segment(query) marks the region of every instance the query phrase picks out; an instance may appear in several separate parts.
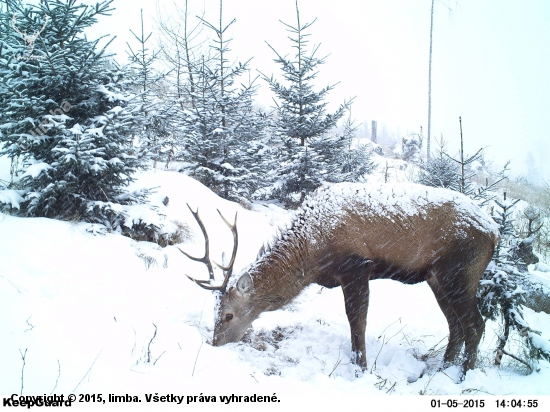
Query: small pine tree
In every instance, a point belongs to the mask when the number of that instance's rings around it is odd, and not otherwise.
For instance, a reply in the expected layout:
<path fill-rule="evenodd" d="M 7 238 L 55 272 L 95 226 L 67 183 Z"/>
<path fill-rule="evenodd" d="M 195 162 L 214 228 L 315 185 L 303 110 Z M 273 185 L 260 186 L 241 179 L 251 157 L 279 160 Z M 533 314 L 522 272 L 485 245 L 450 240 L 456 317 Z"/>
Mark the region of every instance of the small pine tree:
<path fill-rule="evenodd" d="M 312 83 L 318 73 L 318 66 L 324 63 L 324 59 L 316 57 L 318 46 L 313 48 L 312 54 L 307 54 L 308 35 L 306 31 L 314 22 L 301 24 L 298 1 L 296 0 L 296 10 L 297 22 L 296 26 L 283 23 L 292 35 L 291 40 L 296 51 L 292 59 L 284 57 L 268 44 L 277 56 L 274 61 L 280 65 L 284 79 L 289 85 L 285 86 L 274 78 L 261 74 L 280 102 L 277 107 L 273 135 L 279 141 L 275 144 L 280 148 L 277 154 L 281 165 L 280 174 L 280 185 L 277 195 L 281 197 L 289 204 L 294 205 L 301 202 L 307 193 L 317 188 L 324 181 L 327 174 L 331 174 L 330 170 L 334 165 L 322 161 L 335 155 L 329 150 L 341 151 L 343 145 L 340 140 L 327 134 L 343 116 L 348 108 L 349 103 L 342 104 L 333 114 L 326 113 L 327 95 L 335 86 L 328 86 L 315 92 Z"/>
<path fill-rule="evenodd" d="M 253 80 L 246 85 L 237 86 L 239 77 L 249 73 L 248 62 L 230 65 L 228 58 L 230 40 L 226 39 L 227 30 L 231 27 L 235 20 L 224 26 L 222 16 L 222 1 L 220 0 L 220 18 L 217 26 L 201 19 L 205 27 L 214 33 L 215 39 L 211 48 L 214 54 L 209 60 L 203 56 L 198 60 L 188 61 L 187 67 L 189 71 L 189 100 L 182 101 L 182 109 L 178 115 L 178 124 L 183 132 L 182 144 L 185 148 L 183 170 L 189 173 L 223 198 L 238 201 L 247 201 L 263 185 L 262 170 L 257 164 L 266 151 L 265 136 L 266 116 L 253 109 L 253 99 L 258 88 Z M 182 47 L 190 47 L 186 42 Z"/>
<path fill-rule="evenodd" d="M 276 188 L 272 193 L 273 197 L 281 199 L 290 207 L 296 207 L 302 202 L 306 194 L 313 191 L 323 183 L 321 176 L 322 164 L 318 161 L 318 157 L 314 145 L 302 146 L 294 139 L 283 136 L 276 136 L 280 139 L 277 144 L 277 149 L 276 156 L 281 162 L 278 171 L 278 180 Z"/>
<path fill-rule="evenodd" d="M 459 172 L 456 164 L 448 155 L 446 151 L 446 143 L 441 136 L 441 141 L 437 142 L 438 150 L 436 155 L 429 158 L 426 163 L 424 168 L 420 172 L 418 182 L 427 186 L 447 188 L 453 190 L 458 191 L 459 185 Z"/>
<path fill-rule="evenodd" d="M 402 138 L 400 148 L 400 157 L 405 161 L 417 164 L 421 162 L 421 155 L 423 143 L 423 138 L 422 134 L 416 133 L 412 133 Z"/>
<path fill-rule="evenodd" d="M 507 178 L 505 174 L 508 169 L 509 161 L 501 171 L 497 173 L 492 183 L 486 178 L 484 187 L 473 180 L 480 173 L 476 170 L 472 170 L 472 165 L 479 164 L 485 164 L 483 153 L 483 149 L 479 149 L 473 156 L 465 156 L 464 151 L 464 143 L 462 131 L 462 121 L 459 116 L 460 132 L 460 150 L 458 158 L 452 157 L 445 150 L 445 144 L 442 138 L 439 147 L 439 156 L 429 159 L 427 163 L 421 171 L 418 178 L 418 182 L 429 186 L 440 187 L 445 187 L 457 191 L 466 195 L 484 205 L 495 197 L 493 193 L 499 183 Z"/>
<path fill-rule="evenodd" d="M 325 164 L 335 164 L 337 169 L 333 172 L 332 176 L 328 176 L 326 180 L 332 182 L 358 182 L 363 180 L 366 175 L 370 174 L 376 169 L 376 165 L 373 160 L 373 150 L 371 145 L 356 143 L 356 134 L 359 127 L 355 121 L 351 118 L 351 109 L 348 118 L 343 125 L 342 132 L 337 137 L 342 144 L 329 153 L 334 153 L 334 159 L 326 159 Z"/>
<path fill-rule="evenodd" d="M 163 160 L 171 135 L 171 120 L 174 110 L 174 102 L 161 100 L 158 95 L 158 89 L 166 74 L 160 73 L 153 67 L 159 57 L 159 52 L 151 52 L 148 47 L 148 42 L 152 34 L 145 35 L 143 15 L 143 11 L 141 8 L 140 13 L 141 31 L 139 35 L 130 30 L 139 46 L 135 51 L 129 43 L 127 53 L 133 70 L 136 92 L 139 96 L 134 103 L 142 113 L 143 121 L 138 135 L 139 145 L 139 157 L 144 159 L 151 159 L 155 168 L 158 161 Z"/>
<path fill-rule="evenodd" d="M 485 272 L 478 288 L 478 305 L 483 316 L 496 321 L 500 320 L 502 328 L 496 350 L 495 364 L 499 366 L 502 362 L 503 355 L 509 356 L 524 365 L 532 372 L 537 361 L 543 359 L 550 361 L 550 352 L 539 332 L 530 328 L 523 316 L 523 305 L 525 301 L 525 295 L 529 288 L 530 282 L 525 277 L 525 273 L 519 269 L 522 263 L 513 258 L 513 251 L 519 240 L 516 236 L 513 227 L 512 210 L 519 200 L 507 201 L 504 195 L 504 201 L 495 201 L 497 207 L 492 218 L 498 223 L 501 238 L 495 252 L 493 260 Z M 514 354 L 506 346 L 511 340 L 515 340 L 520 353 Z"/>
<path fill-rule="evenodd" d="M 466 158 L 464 156 L 464 151 L 462 127 L 462 120 L 459 116 L 460 134 L 460 148 L 459 159 L 451 158 L 459 167 L 459 173 L 458 186 L 457 191 L 471 197 L 476 197 L 476 189 L 471 179 L 475 174 L 468 172 L 468 166 L 481 158 L 481 154 L 484 149 L 479 149 L 474 155 Z"/>
<path fill-rule="evenodd" d="M 83 31 L 97 22 L 97 16 L 109 15 L 112 0 L 106 0 L 92 7 L 76 4 L 76 0 L 42 0 L 37 4 L 24 5 L 20 0 L 6 0 L 6 9 L 1 16 L 3 27 L 0 50 L 0 113 L 3 148 L 0 155 L 7 155 L 16 165 L 16 177 L 20 186 L 24 190 L 20 213 L 25 216 L 40 216 L 67 219 L 78 219 L 105 224 L 113 229 L 119 227 L 123 218 L 118 203 L 132 203 L 137 199 L 123 188 L 132 180 L 132 174 L 141 166 L 135 155 L 132 141 L 138 125 L 137 115 L 131 108 L 131 83 L 127 72 L 110 61 L 105 54 L 105 47 L 98 49 L 98 40 L 88 41 Z M 24 39 L 19 33 L 36 33 L 44 24 L 44 29 L 36 40 L 30 57 Z"/>

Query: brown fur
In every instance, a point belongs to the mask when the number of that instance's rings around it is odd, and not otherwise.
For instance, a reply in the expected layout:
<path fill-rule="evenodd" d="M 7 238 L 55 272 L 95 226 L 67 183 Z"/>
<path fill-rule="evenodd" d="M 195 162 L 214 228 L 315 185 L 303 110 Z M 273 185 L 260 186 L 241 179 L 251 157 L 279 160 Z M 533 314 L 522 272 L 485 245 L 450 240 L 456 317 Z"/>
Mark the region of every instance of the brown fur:
<path fill-rule="evenodd" d="M 382 210 L 371 202 L 353 197 L 339 210 L 327 208 L 315 214 L 307 204 L 298 212 L 292 226 L 276 240 L 270 250 L 263 255 L 226 291 L 221 294 L 215 328 L 213 344 L 217 346 L 240 340 L 247 328 L 264 311 L 275 310 L 292 300 L 308 285 L 315 283 L 330 288 L 339 286 L 343 289 L 346 311 L 350 325 L 353 361 L 364 370 L 366 366 L 365 339 L 366 319 L 369 300 L 369 279 L 393 279 L 410 284 L 426 281 L 432 290 L 441 309 L 447 320 L 450 332 L 449 341 L 444 357 L 445 365 L 456 361 L 465 343 L 463 371 L 474 368 L 478 345 L 484 329 L 484 324 L 476 306 L 476 292 L 479 281 L 491 258 L 498 236 L 490 220 L 466 198 L 456 194 L 458 203 L 467 202 L 468 207 L 459 207 L 453 200 L 436 203 L 427 202 L 417 205 L 418 213 L 406 213 L 397 207 Z M 448 197 L 450 193 L 440 192 L 427 188 L 432 196 L 441 193 Z"/>

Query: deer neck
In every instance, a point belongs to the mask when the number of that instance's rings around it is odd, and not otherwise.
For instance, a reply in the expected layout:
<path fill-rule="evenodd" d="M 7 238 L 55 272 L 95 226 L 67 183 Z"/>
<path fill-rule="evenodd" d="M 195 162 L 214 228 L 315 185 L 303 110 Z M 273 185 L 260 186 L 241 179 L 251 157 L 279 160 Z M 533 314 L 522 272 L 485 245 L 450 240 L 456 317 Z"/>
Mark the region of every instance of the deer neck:
<path fill-rule="evenodd" d="M 301 239 L 296 238 L 291 240 L 279 241 L 270 252 L 260 258 L 250 272 L 254 282 L 254 290 L 253 297 L 259 305 L 265 307 L 265 310 L 275 310 L 283 306 L 288 303 L 300 293 L 303 289 L 314 281 L 311 277 L 309 268 L 311 268 L 310 259 L 311 254 L 307 247 L 307 243 Z"/>

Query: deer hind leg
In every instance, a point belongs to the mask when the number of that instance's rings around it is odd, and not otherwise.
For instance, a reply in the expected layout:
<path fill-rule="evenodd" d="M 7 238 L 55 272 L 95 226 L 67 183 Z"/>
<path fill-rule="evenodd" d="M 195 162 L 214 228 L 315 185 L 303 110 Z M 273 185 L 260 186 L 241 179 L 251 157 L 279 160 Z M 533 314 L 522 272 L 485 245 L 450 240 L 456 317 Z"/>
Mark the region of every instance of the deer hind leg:
<path fill-rule="evenodd" d="M 449 287 L 444 287 L 437 281 L 435 277 L 431 277 L 428 282 L 433 291 L 437 301 L 448 322 L 450 334 L 449 341 L 444 357 L 444 364 L 448 365 L 456 362 L 460 353 L 463 343 L 465 347 L 462 371 L 463 377 L 467 370 L 474 368 L 477 357 L 477 349 L 484 330 L 484 322 L 477 308 L 476 293 L 476 289 L 460 282 Z"/>
<path fill-rule="evenodd" d="M 463 369 L 463 376 L 468 371 L 466 370 L 474 369 L 477 358 L 477 352 L 479 344 L 484 332 L 485 323 L 477 307 L 476 290 L 475 289 L 465 291 L 464 295 L 457 302 L 459 308 L 457 311 L 462 327 L 465 332 L 465 345 Z"/>
<path fill-rule="evenodd" d="M 366 354 L 365 333 L 366 327 L 366 323 L 369 301 L 369 291 L 368 278 L 361 276 L 356 276 L 348 282 L 342 281 L 342 288 L 344 295 L 346 312 L 350 326 L 351 336 L 352 362 L 358 365 L 363 371 L 367 369 Z"/>
<path fill-rule="evenodd" d="M 449 341 L 444 356 L 444 367 L 446 367 L 457 362 L 459 354 L 465 339 L 463 329 L 458 315 L 453 308 L 454 306 L 454 301 L 449 293 L 440 285 L 435 276 L 431 276 L 427 281 L 434 294 L 438 304 L 444 315 L 447 321 L 449 329 Z"/>

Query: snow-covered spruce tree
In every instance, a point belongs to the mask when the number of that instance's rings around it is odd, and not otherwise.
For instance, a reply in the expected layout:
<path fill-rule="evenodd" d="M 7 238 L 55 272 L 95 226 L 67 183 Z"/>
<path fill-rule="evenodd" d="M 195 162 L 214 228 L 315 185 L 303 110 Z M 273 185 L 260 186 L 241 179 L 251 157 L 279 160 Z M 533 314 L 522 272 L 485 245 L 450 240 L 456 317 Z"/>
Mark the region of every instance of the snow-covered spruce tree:
<path fill-rule="evenodd" d="M 329 149 L 328 153 L 334 153 L 334 158 L 326 158 L 324 163 L 328 165 L 335 165 L 336 170 L 331 170 L 327 177 L 327 181 L 334 182 L 358 182 L 363 180 L 366 175 L 370 174 L 376 169 L 376 165 L 373 160 L 373 147 L 369 144 L 363 144 L 356 142 L 356 134 L 359 127 L 357 123 L 351 116 L 351 110 L 349 110 L 349 115 L 342 126 L 342 130 L 337 135 L 338 146 L 333 151 Z M 327 151 L 323 151 L 320 153 L 327 153 Z"/>
<path fill-rule="evenodd" d="M 456 164 L 447 153 L 446 148 L 446 143 L 441 136 L 441 141 L 435 143 L 439 146 L 436 154 L 429 157 L 424 167 L 419 173 L 418 182 L 427 186 L 448 188 L 453 190 L 458 191 L 459 187 L 459 181 L 460 177 L 458 168 Z"/>
<path fill-rule="evenodd" d="M 417 164 L 421 162 L 422 149 L 424 136 L 420 133 L 411 133 L 406 136 L 402 137 L 401 143 L 398 147 L 399 157 L 408 162 Z"/>
<path fill-rule="evenodd" d="M 119 228 L 123 219 L 121 204 L 127 204 L 136 200 L 135 195 L 127 192 L 124 187 L 132 180 L 131 176 L 140 166 L 131 143 L 138 124 L 135 107 L 130 104 L 130 83 L 126 72 L 108 60 L 104 48 L 98 49 L 98 40 L 88 41 L 83 31 L 97 22 L 97 16 L 109 15 L 112 0 L 107 0 L 92 6 L 77 4 L 75 0 L 42 0 L 35 4 L 24 5 L 20 0 L 5 0 L 6 9 L 2 16 L 4 34 L 0 48 L 0 124 L 2 131 L 3 153 L 17 163 L 17 179 L 22 191 L 20 214 L 24 216 L 40 216 L 67 219 L 76 219 L 104 224 L 111 229 Z M 30 52 L 24 37 L 20 33 L 39 33 Z"/>
<path fill-rule="evenodd" d="M 513 227 L 512 210 L 519 200 L 508 201 L 505 194 L 503 201 L 495 201 L 496 207 L 493 214 L 494 220 L 498 223 L 501 237 L 495 252 L 493 260 L 485 272 L 478 288 L 478 304 L 481 314 L 487 318 L 501 323 L 501 329 L 496 349 L 495 364 L 499 367 L 505 354 L 527 368 L 529 373 L 535 370 L 536 364 L 541 358 L 550 361 L 550 342 L 540 336 L 540 332 L 530 328 L 523 316 L 523 306 L 525 302 L 525 294 L 530 292 L 532 284 L 521 269 L 524 264 L 515 252 L 520 241 L 516 236 Z"/>
<path fill-rule="evenodd" d="M 195 97 L 196 90 L 194 73 L 197 69 L 198 62 L 210 59 L 210 49 L 207 45 L 209 39 L 204 35 L 205 27 L 201 20 L 196 18 L 195 14 L 189 10 L 189 1 L 185 0 L 174 5 L 169 14 L 162 15 L 158 22 L 160 60 L 168 69 L 166 77 L 158 83 L 159 95 L 165 103 L 174 103 L 170 124 L 171 128 L 166 144 L 166 168 L 172 167 L 178 169 L 184 160 L 189 161 L 186 144 L 187 137 L 194 129 L 196 117 L 191 116 Z"/>
<path fill-rule="evenodd" d="M 418 182 L 429 186 L 449 188 L 464 194 L 476 200 L 479 200 L 481 192 L 476 184 L 472 180 L 476 173 L 470 170 L 470 165 L 475 162 L 479 161 L 482 157 L 482 149 L 478 150 L 473 156 L 465 156 L 464 151 L 462 128 L 462 121 L 459 117 L 460 131 L 460 150 L 458 158 L 452 157 L 447 153 L 443 139 L 439 143 L 438 155 L 430 157 L 424 168 L 420 173 Z M 496 183 L 490 187 L 494 188 Z"/>
<path fill-rule="evenodd" d="M 462 120 L 459 116 L 460 134 L 460 147 L 459 158 L 457 159 L 450 157 L 457 165 L 459 168 L 458 188 L 456 190 L 468 196 L 475 198 L 476 196 L 476 188 L 472 181 L 472 177 L 476 174 L 469 171 L 468 166 L 480 159 L 482 154 L 483 149 L 480 149 L 472 156 L 465 158 L 464 151 L 462 127 Z"/>
<path fill-rule="evenodd" d="M 328 153 L 329 150 L 341 150 L 344 146 L 338 136 L 329 134 L 348 109 L 348 103 L 343 104 L 332 114 L 326 113 L 326 97 L 335 85 L 328 86 L 318 91 L 314 91 L 313 82 L 318 73 L 318 66 L 324 63 L 324 59 L 316 57 L 318 46 L 313 48 L 311 54 L 307 53 L 308 35 L 306 31 L 314 22 L 301 24 L 298 1 L 296 0 L 296 10 L 297 22 L 296 26 L 283 23 L 291 35 L 292 46 L 296 51 L 292 58 L 284 57 L 268 44 L 276 55 L 275 62 L 280 65 L 286 85 L 281 83 L 272 76 L 261 75 L 278 98 L 273 134 L 277 141 L 276 145 L 279 149 L 278 154 L 280 166 L 280 183 L 277 195 L 285 200 L 287 204 L 294 205 L 299 204 L 307 193 L 315 189 L 326 180 L 330 180 L 330 170 L 335 166 L 321 161 L 332 157 L 335 153 Z"/>
<path fill-rule="evenodd" d="M 460 129 L 460 151 L 457 157 L 450 156 L 445 149 L 443 139 L 439 144 L 439 151 L 438 156 L 431 157 L 419 174 L 418 182 L 430 186 L 448 188 L 462 193 L 479 202 L 482 206 L 494 198 L 494 192 L 497 188 L 498 184 L 507 178 L 505 174 L 508 169 L 509 162 L 505 165 L 501 171 L 497 173 L 489 172 L 489 169 L 484 158 L 483 149 L 479 149 L 473 156 L 465 156 L 464 151 L 464 143 L 462 131 L 462 121 L 459 117 Z M 482 173 L 480 171 L 486 172 L 485 181 L 483 184 L 479 183 Z"/>
<path fill-rule="evenodd" d="M 127 53 L 132 66 L 135 86 L 135 91 L 139 96 L 136 103 L 140 103 L 143 114 L 143 122 L 138 133 L 139 146 L 138 157 L 145 159 L 151 159 L 155 168 L 158 161 L 165 160 L 170 146 L 169 142 L 173 131 L 171 119 L 173 118 L 175 101 L 167 99 L 161 99 L 158 94 L 162 92 L 162 81 L 165 77 L 165 73 L 160 73 L 153 67 L 159 58 L 159 52 L 150 51 L 148 45 L 152 32 L 145 36 L 143 14 L 143 9 L 140 13 L 141 30 L 139 35 L 130 30 L 139 46 L 135 49 L 128 43 Z"/>
<path fill-rule="evenodd" d="M 253 108 L 253 99 L 257 90 L 254 80 L 239 84 L 239 78 L 249 74 L 248 62 L 230 65 L 228 58 L 230 40 L 226 39 L 227 32 L 235 20 L 224 26 L 222 15 L 222 1 L 220 1 L 220 11 L 219 24 L 216 26 L 202 19 L 203 25 L 214 33 L 214 39 L 211 48 L 213 55 L 209 57 L 201 56 L 196 59 L 189 53 L 181 53 L 182 59 L 187 59 L 185 67 L 188 72 L 188 94 L 182 97 L 177 123 L 182 132 L 182 144 L 185 148 L 183 155 L 184 165 L 182 169 L 224 198 L 237 201 L 247 201 L 265 183 L 259 163 L 266 154 L 265 133 L 266 117 Z M 180 45 L 184 49 L 192 46 L 185 42 Z"/>

